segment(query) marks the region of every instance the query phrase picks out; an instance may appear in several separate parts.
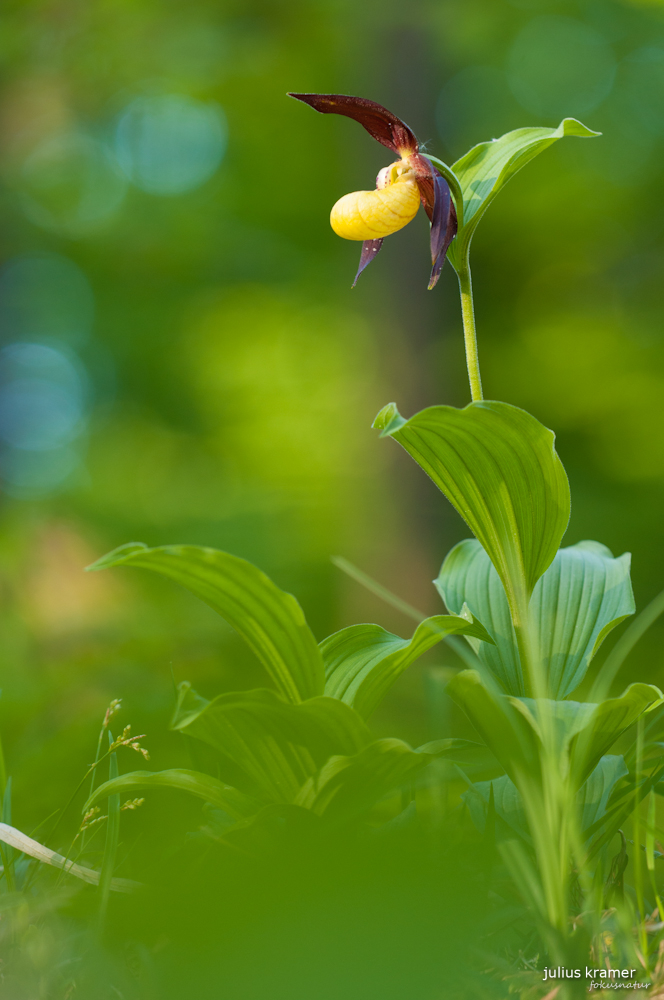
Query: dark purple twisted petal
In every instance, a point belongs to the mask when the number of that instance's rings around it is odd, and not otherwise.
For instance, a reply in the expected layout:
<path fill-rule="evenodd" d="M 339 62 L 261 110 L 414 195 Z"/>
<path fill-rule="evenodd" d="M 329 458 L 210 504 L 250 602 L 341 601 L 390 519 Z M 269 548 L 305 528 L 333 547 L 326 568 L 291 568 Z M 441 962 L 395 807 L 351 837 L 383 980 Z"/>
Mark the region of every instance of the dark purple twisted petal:
<path fill-rule="evenodd" d="M 447 226 L 443 242 L 437 258 L 432 267 L 428 289 L 433 289 L 437 283 L 445 261 L 448 248 L 457 234 L 457 221 L 456 210 L 453 203 L 452 204 Z"/>
<path fill-rule="evenodd" d="M 418 144 L 416 137 L 409 127 L 400 119 L 378 103 L 360 97 L 332 94 L 314 94 L 288 93 L 292 97 L 303 102 L 321 113 L 332 113 L 347 116 L 359 122 L 373 138 L 391 150 L 402 155 L 417 152 Z"/>
<path fill-rule="evenodd" d="M 457 226 L 456 212 L 448 183 L 438 172 L 432 169 L 434 197 L 430 236 L 432 268 L 428 289 L 435 287 L 443 267 L 448 247 L 456 234 Z"/>
<path fill-rule="evenodd" d="M 354 280 L 352 286 L 354 288 L 361 273 L 372 261 L 376 257 L 382 246 L 384 238 L 363 241 L 361 255 L 358 269 Z"/>

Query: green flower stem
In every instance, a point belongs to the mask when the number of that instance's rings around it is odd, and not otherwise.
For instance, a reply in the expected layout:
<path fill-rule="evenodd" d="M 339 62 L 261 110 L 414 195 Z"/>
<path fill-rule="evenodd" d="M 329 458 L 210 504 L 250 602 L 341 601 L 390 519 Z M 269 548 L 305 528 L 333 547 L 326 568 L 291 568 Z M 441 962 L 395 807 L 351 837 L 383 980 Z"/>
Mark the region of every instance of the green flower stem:
<path fill-rule="evenodd" d="M 472 402 L 482 400 L 483 396 L 479 363 L 471 275 L 468 253 L 466 252 L 458 272 L 464 333 L 467 368 L 470 384 Z"/>

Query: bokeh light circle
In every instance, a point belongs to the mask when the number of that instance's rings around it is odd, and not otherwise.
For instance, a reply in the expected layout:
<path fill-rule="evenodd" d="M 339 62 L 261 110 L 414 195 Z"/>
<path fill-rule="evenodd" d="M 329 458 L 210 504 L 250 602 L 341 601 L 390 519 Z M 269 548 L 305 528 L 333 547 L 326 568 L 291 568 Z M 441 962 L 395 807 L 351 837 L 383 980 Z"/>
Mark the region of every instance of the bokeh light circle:
<path fill-rule="evenodd" d="M 122 202 L 126 188 L 126 180 L 104 145 L 90 136 L 78 133 L 54 136 L 40 144 L 24 162 L 21 177 L 22 201 L 27 217 L 40 227 L 76 237 L 96 230 L 113 216 Z"/>
<path fill-rule="evenodd" d="M 61 255 L 44 253 L 17 257 L 7 262 L 0 271 L 0 336 L 4 341 L 54 339 L 76 347 L 87 341 L 91 331 L 94 312 L 94 295 L 85 274 L 73 261 Z"/>
<path fill-rule="evenodd" d="M 137 97 L 121 113 L 116 127 L 115 148 L 117 160 L 128 178 L 139 188 L 152 194 L 170 196 L 196 189 L 214 174 L 222 160 L 226 149 L 227 135 L 226 119 L 220 106 L 213 102 L 205 103 L 183 95 L 173 94 Z"/>
<path fill-rule="evenodd" d="M 84 413 L 85 389 L 80 373 L 70 359 L 62 352 L 48 345 L 31 343 L 17 343 L 4 348 L 0 353 L 0 439 L 11 448 L 32 451 L 45 451 L 67 444 L 81 433 Z"/>
<path fill-rule="evenodd" d="M 657 47 L 645 47 L 631 54 L 624 62 L 621 67 L 622 84 L 624 95 L 627 99 L 630 114 L 652 135 L 664 135 L 664 49 Z"/>
<path fill-rule="evenodd" d="M 446 83 L 440 93 L 436 109 L 436 120 L 439 133 L 445 142 L 454 146 L 455 154 L 476 143 L 497 137 L 514 126 L 510 116 L 513 108 L 519 110 L 509 89 L 504 72 L 493 67 L 478 65 L 464 68 Z"/>
<path fill-rule="evenodd" d="M 13 447 L 31 451 L 48 450 L 58 447 L 76 435 L 76 428 L 81 416 L 81 411 L 77 401 L 60 386 L 41 379 L 17 380 L 0 390 L 0 437 Z"/>
<path fill-rule="evenodd" d="M 578 117 L 597 107 L 610 93 L 615 78 L 616 64 L 612 49 L 601 34 L 582 22 L 566 16 L 541 16 L 530 21 L 517 36 L 510 53 L 508 63 L 508 78 L 514 96 L 524 108 L 543 119 L 557 121 L 566 116 Z"/>
<path fill-rule="evenodd" d="M 52 493 L 64 485 L 69 478 L 80 466 L 80 457 L 75 448 L 69 446 L 43 452 L 9 449 L 0 453 L 0 476 L 3 492 L 18 499 L 34 499 Z"/>

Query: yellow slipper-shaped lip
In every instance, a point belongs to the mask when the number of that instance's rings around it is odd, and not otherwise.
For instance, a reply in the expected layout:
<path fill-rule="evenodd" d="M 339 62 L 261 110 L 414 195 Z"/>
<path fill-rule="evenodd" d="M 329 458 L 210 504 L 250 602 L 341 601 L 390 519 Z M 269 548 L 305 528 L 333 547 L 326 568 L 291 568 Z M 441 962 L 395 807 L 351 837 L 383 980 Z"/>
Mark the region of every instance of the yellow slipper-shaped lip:
<path fill-rule="evenodd" d="M 353 192 L 342 197 L 332 208 L 330 219 L 331 225 L 336 234 L 346 239 L 360 241 L 383 238 L 405 227 L 416 216 L 420 203 L 420 195 L 418 185 L 414 179 L 403 177 L 381 189 Z"/>

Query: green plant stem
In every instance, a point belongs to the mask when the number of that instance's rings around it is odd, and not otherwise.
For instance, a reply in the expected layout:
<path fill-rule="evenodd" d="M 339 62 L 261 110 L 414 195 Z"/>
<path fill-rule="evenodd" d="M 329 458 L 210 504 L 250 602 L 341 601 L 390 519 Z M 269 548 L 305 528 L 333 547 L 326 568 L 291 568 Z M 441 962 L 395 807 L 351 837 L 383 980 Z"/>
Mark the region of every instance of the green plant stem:
<path fill-rule="evenodd" d="M 654 853 L 655 847 L 656 825 L 656 794 L 653 788 L 651 789 L 648 796 L 648 812 L 646 836 L 646 862 L 652 890 L 657 906 L 660 921 L 664 920 L 664 907 L 661 900 L 656 882 L 655 869 L 655 858 Z"/>
<path fill-rule="evenodd" d="M 7 779 L 6 769 L 1 738 L 0 741 L 0 802 L 2 806 L 2 821 L 11 825 L 11 779 Z M 15 891 L 15 885 L 12 848 L 3 844 L 0 847 L 0 858 L 2 862 L 4 875 L 9 892 Z M 7 793 L 9 788 L 9 796 Z"/>
<path fill-rule="evenodd" d="M 87 780 L 94 772 L 95 768 L 105 760 L 111 753 L 110 749 L 95 761 L 81 779 L 65 806 L 60 809 L 55 822 L 46 840 L 50 839 L 54 836 L 55 832 L 58 828 L 60 823 L 79 792 Z"/>
<path fill-rule="evenodd" d="M 470 266 L 468 252 L 467 250 L 458 272 L 465 345 L 466 361 L 470 385 L 472 401 L 481 401 L 483 397 L 479 361 Z"/>
<path fill-rule="evenodd" d="M 547 693 L 539 667 L 538 656 L 538 644 L 533 633 L 533 623 L 531 619 L 529 603 L 529 595 L 519 588 L 513 588 L 508 595 L 508 602 L 522 669 L 525 693 L 527 697 L 540 698 L 546 697 Z"/>
<path fill-rule="evenodd" d="M 3 844 L 0 852 L 1 854 L 8 891 L 13 892 L 16 890 L 15 868 L 15 853 L 13 848 L 9 845 Z M 6 782 L 2 803 L 2 820 L 6 825 L 12 826 L 11 799 L 11 776 Z"/>
<path fill-rule="evenodd" d="M 7 782 L 7 775 L 2 740 L 0 737 L 0 799 L 4 798 Z"/>
<path fill-rule="evenodd" d="M 106 840 L 99 882 L 99 893 L 100 897 L 98 918 L 99 932 L 103 932 L 110 894 L 112 877 L 115 866 L 118 846 L 120 821 L 120 794 L 109 795 L 108 802 L 108 819 L 106 829 Z M 109 781 L 118 776 L 117 754 L 109 751 Z M 108 733 L 109 747 L 113 746 L 113 738 L 110 730 Z"/>
<path fill-rule="evenodd" d="M 103 723 L 99 734 L 97 747 L 94 762 L 92 769 L 89 794 L 88 795 L 88 799 L 91 797 L 94 790 L 95 781 L 97 772 L 96 768 L 100 760 L 103 738 L 108 726 L 108 712 Z M 84 848 L 86 839 L 86 831 L 83 831 L 81 835 L 81 852 Z"/>
<path fill-rule="evenodd" d="M 639 942 L 646 966 L 647 972 L 649 963 L 648 956 L 648 943 L 645 922 L 646 918 L 642 879 L 641 838 L 641 827 L 640 816 L 641 800 L 638 794 L 639 780 L 643 766 L 643 717 L 641 716 L 637 722 L 636 753 L 636 782 L 634 806 L 632 813 L 633 839 L 633 862 L 634 882 L 637 910 L 637 923 Z"/>

